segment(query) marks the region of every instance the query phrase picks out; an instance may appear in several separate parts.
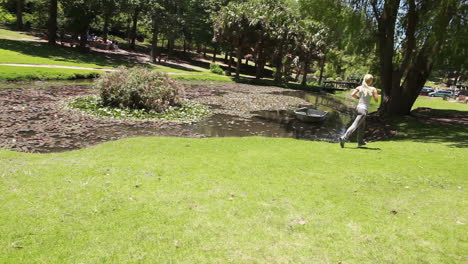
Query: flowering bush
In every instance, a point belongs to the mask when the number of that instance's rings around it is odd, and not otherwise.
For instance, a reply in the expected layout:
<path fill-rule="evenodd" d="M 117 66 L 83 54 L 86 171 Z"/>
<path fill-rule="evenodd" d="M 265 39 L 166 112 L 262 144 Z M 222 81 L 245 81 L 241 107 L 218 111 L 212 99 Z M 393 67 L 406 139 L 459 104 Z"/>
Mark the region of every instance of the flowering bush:
<path fill-rule="evenodd" d="M 164 112 L 170 107 L 177 106 L 181 106 L 184 94 L 183 87 L 163 73 L 155 72 L 145 68 L 137 67 L 128 69 L 121 67 L 117 71 L 108 73 L 102 76 L 96 80 L 94 87 L 99 93 L 103 106 L 143 110 L 146 112 Z"/>

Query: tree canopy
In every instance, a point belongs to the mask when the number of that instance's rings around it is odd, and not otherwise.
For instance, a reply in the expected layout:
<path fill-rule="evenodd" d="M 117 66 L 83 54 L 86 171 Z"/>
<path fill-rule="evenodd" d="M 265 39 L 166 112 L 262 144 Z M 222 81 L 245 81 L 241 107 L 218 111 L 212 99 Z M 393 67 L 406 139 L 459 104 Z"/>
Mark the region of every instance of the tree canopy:
<path fill-rule="evenodd" d="M 207 49 L 211 52 L 215 62 L 217 53 L 224 52 L 231 69 L 233 58 L 237 58 L 236 77 L 240 78 L 244 65 L 241 60 L 254 61 L 257 79 L 264 77 L 266 66 L 272 67 L 274 73 L 272 77 L 279 82 L 301 79 L 303 85 L 309 81 L 308 74 L 323 75 L 330 78 L 359 79 L 366 73 L 373 72 L 377 77 L 377 84 L 382 88 L 383 100 L 380 110 L 383 114 L 407 114 L 421 89 L 429 78 L 435 76 L 462 79 L 467 73 L 467 26 L 468 8 L 465 0 L 144 0 L 0 0 L 0 23 L 14 23 L 18 29 L 31 28 L 46 29 L 50 44 L 54 45 L 58 34 L 70 34 L 75 38 L 80 36 L 80 46 L 85 49 L 87 36 L 91 33 L 128 43 L 129 48 L 138 49 L 137 41 L 149 43 L 146 47 L 154 62 L 163 50 L 169 55 L 178 50 L 203 49 L 206 57 Z M 10 20 L 12 16 L 16 17 L 15 21 Z"/>

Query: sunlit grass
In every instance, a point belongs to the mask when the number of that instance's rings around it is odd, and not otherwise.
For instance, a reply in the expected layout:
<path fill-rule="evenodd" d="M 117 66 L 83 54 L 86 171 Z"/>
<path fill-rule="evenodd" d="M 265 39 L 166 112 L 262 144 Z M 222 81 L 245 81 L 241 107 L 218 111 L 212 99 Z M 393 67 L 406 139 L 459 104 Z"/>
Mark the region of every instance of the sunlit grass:
<path fill-rule="evenodd" d="M 118 65 L 113 62 L 109 61 L 103 58 L 89 54 L 80 52 L 77 49 L 57 46 L 52 47 L 45 43 L 39 42 L 23 41 L 3 39 L 0 38 L 0 63 L 31 64 L 59 65 L 68 66 L 90 67 L 97 68 L 107 68 Z"/>
<path fill-rule="evenodd" d="M 443 100 L 443 98 L 437 97 L 435 98 L 423 96 L 419 96 L 417 100 L 413 106 L 413 109 L 420 107 L 427 107 L 437 109 L 459 110 L 460 111 L 468 111 L 468 104 L 463 103 L 459 102 L 454 102 Z"/>
<path fill-rule="evenodd" d="M 105 72 L 101 71 L 81 70 L 69 69 L 47 68 L 26 67 L 6 66 L 0 65 L 0 81 L 22 81 L 45 80 L 63 80 L 82 79 L 93 78 Z"/>
<path fill-rule="evenodd" d="M 43 262 L 50 263 L 325 263 L 461 263 L 466 253 L 464 242 L 467 238 L 466 183 L 466 148 L 452 148 L 445 145 L 404 142 L 384 142 L 371 144 L 374 150 L 348 148 L 342 149 L 336 144 L 301 141 L 289 139 L 243 138 L 186 139 L 166 138 L 135 138 L 108 143 L 92 148 L 68 153 L 40 155 L 0 151 L 0 263 Z"/>
<path fill-rule="evenodd" d="M 36 37 L 20 32 L 18 32 L 10 30 L 0 28 L 0 38 L 11 39 L 28 39 L 33 40 L 31 39 L 36 39 Z"/>

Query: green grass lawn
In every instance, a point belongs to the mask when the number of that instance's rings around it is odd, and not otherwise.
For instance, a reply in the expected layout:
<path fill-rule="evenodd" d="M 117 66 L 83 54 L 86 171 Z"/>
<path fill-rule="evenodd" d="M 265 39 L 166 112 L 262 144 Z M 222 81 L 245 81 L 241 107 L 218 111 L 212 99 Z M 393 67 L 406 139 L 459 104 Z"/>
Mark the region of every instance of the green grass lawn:
<path fill-rule="evenodd" d="M 425 124 L 411 116 L 400 121 L 401 132 L 390 141 L 369 143 L 369 149 L 358 149 L 349 143 L 344 150 L 335 144 L 288 139 L 263 138 L 259 137 L 198 139 L 147 137 L 120 140 L 77 151 L 52 154 L 29 154 L 0 150 L 0 263 L 386 263 L 462 263 L 466 260 L 468 212 L 466 158 L 468 154 L 468 131 L 465 126 Z M 442 100 L 421 101 L 435 108 L 446 108 L 453 104 Z"/>
<path fill-rule="evenodd" d="M 32 40 L 33 39 L 37 39 L 36 37 L 19 32 L 9 30 L 0 28 L 0 39 L 28 39 Z"/>
<path fill-rule="evenodd" d="M 44 68 L 25 67 L 5 66 L 0 65 L 0 81 L 21 81 L 44 80 L 63 80 L 80 79 L 93 78 L 105 72 L 101 71 L 82 70 L 70 69 Z"/>
<path fill-rule="evenodd" d="M 446 101 L 439 97 L 440 98 L 433 98 L 425 96 L 419 96 L 417 100 L 413 106 L 413 109 L 420 107 L 426 107 L 438 109 L 457 110 L 464 111 L 468 111 L 468 104 L 457 102 L 452 102 Z"/>
<path fill-rule="evenodd" d="M 207 74 L 193 74 L 187 75 L 189 74 L 185 75 L 170 75 L 171 78 L 178 80 L 190 80 L 205 81 L 224 82 L 234 82 L 234 79 L 231 78 L 226 76 L 221 75 Z"/>
<path fill-rule="evenodd" d="M 59 65 L 64 66 L 77 66 L 82 67 L 105 68 L 115 67 L 124 62 L 111 61 L 99 56 L 95 56 L 91 54 L 80 52 L 77 49 L 58 46 L 51 47 L 47 43 L 18 40 L 18 38 L 34 38 L 31 36 L 5 29 L 0 29 L 0 63 L 31 64 Z M 40 69 L 31 73 L 32 69 L 21 69 L 17 68 L 17 73 L 13 67 L 6 72 L 0 72 L 0 81 L 5 80 L 12 80 L 53 79 L 55 75 L 59 79 L 69 79 L 61 75 L 57 75 L 57 69 L 50 68 L 50 70 L 45 68 Z M 192 71 L 183 69 L 183 67 L 179 68 L 169 67 L 161 65 L 155 65 L 155 71 L 174 73 L 188 73 L 185 75 L 174 75 L 173 79 L 188 80 L 217 81 L 232 82 L 231 78 L 225 76 L 212 74 L 208 69 L 201 71 Z M 81 74 L 83 70 L 65 70 L 68 76 L 74 72 L 77 74 Z"/>
<path fill-rule="evenodd" d="M 108 68 L 117 66 L 117 64 L 98 56 L 94 56 L 91 54 L 83 53 L 73 48 L 57 46 L 51 47 L 47 43 L 39 42 L 24 41 L 4 39 L 0 39 L 0 63 L 34 64 L 58 65 L 86 67 L 103 68 Z"/>
<path fill-rule="evenodd" d="M 152 64 L 154 71 L 162 72 L 179 73 L 199 74 L 212 74 L 208 69 L 198 70 L 196 70 L 184 69 L 184 67 L 178 68 L 166 66 L 158 64 Z"/>
<path fill-rule="evenodd" d="M 79 151 L 57 154 L 26 154 L 0 150 L 0 262 L 6 263 L 316 263 L 462 263 L 466 254 L 467 236 L 466 165 L 467 149 L 432 143 L 417 143 L 406 141 L 372 143 L 373 150 L 348 148 L 342 149 L 336 144 L 302 141 L 289 139 L 253 138 L 184 139 L 180 138 L 138 138 L 122 140 Z"/>

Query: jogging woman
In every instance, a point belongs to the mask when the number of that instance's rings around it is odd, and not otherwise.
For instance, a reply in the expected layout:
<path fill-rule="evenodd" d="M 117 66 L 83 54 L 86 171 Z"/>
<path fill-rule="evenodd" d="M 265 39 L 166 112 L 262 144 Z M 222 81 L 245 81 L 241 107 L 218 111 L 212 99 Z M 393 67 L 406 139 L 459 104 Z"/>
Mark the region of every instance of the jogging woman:
<path fill-rule="evenodd" d="M 363 84 L 352 91 L 352 97 L 359 100 L 357 107 L 356 106 L 357 115 L 356 119 L 343 136 L 338 139 L 342 148 L 344 148 L 345 143 L 349 138 L 355 131 L 356 129 L 358 130 L 357 139 L 358 143 L 358 147 L 366 145 L 366 143 L 363 138 L 364 138 L 365 126 L 365 120 L 368 113 L 369 106 L 372 96 L 377 103 L 379 99 L 377 89 L 371 86 L 373 82 L 373 76 L 367 73 L 364 77 Z"/>

